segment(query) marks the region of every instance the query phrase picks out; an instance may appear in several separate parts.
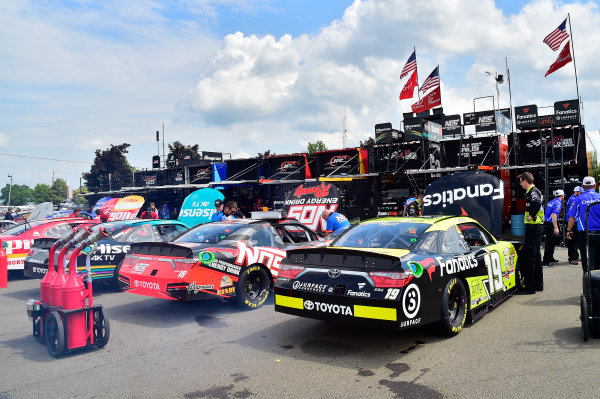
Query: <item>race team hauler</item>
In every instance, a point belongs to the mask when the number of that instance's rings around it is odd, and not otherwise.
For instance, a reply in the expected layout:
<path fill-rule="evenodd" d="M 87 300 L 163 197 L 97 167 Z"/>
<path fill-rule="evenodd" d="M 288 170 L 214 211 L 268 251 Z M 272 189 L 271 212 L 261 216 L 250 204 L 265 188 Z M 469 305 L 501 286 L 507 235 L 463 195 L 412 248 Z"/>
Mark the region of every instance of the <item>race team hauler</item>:
<path fill-rule="evenodd" d="M 252 212 L 252 219 L 236 219 L 200 225 L 190 230 L 170 243 L 143 243 L 133 244 L 121 267 L 119 274 L 119 284 L 123 290 L 140 295 L 175 300 L 195 300 L 214 295 L 224 299 L 234 298 L 244 308 L 258 308 L 265 302 L 277 276 L 280 262 L 286 255 L 286 250 L 301 247 L 312 247 L 326 244 L 316 233 L 294 219 L 288 218 L 280 211 Z"/>
<path fill-rule="evenodd" d="M 289 251 L 286 259 L 281 262 L 275 289 L 275 311 L 310 318 L 400 329 L 437 322 L 443 334 L 452 336 L 460 332 L 468 316 L 474 320 L 515 292 L 517 285 L 517 252 L 512 243 L 497 240 L 473 218 L 459 216 L 439 216 L 416 218 L 383 218 L 366 221 L 350 229 L 325 248 L 300 249 Z"/>
<path fill-rule="evenodd" d="M 118 280 L 119 266 L 130 249 L 131 244 L 141 242 L 166 242 L 170 241 L 188 229 L 186 225 L 176 220 L 159 220 L 149 219 L 143 220 L 135 219 L 104 223 L 100 225 L 109 235 L 94 244 L 94 247 L 89 249 L 94 251 L 90 259 L 92 276 L 95 281 L 111 282 L 118 287 Z M 24 271 L 25 276 L 35 278 L 43 278 L 47 271 L 48 265 L 49 250 L 56 240 L 55 238 L 44 238 L 35 240 L 28 255 L 25 260 Z M 83 273 L 85 269 L 85 258 L 89 251 L 85 251 L 78 257 L 78 272 Z M 58 264 L 58 253 L 56 253 L 54 265 Z M 97 231 L 96 225 L 92 230 Z"/>

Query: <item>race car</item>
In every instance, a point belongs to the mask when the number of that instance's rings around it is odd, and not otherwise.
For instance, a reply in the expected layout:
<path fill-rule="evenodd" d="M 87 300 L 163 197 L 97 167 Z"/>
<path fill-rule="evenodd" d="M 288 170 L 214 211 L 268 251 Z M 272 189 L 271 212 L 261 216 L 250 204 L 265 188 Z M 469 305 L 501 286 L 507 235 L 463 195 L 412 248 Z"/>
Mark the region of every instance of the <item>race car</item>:
<path fill-rule="evenodd" d="M 468 316 L 473 321 L 514 293 L 521 280 L 517 265 L 517 242 L 498 241 L 473 218 L 456 216 L 438 216 L 413 218 L 383 218 L 366 221 L 350 229 L 325 248 L 290 250 L 286 259 L 281 262 L 275 289 L 275 311 L 310 318 L 393 328 L 401 330 L 438 321 L 442 333 L 451 336 L 460 332 Z"/>
<path fill-rule="evenodd" d="M 3 243 L 7 258 L 9 270 L 18 270 L 24 268 L 24 261 L 35 239 L 46 237 L 50 237 L 54 239 L 61 237 L 70 233 L 74 227 L 91 226 L 98 222 L 85 218 L 55 218 L 53 219 L 41 219 L 22 222 L 12 227 L 1 233 L 0 239 Z"/>
<path fill-rule="evenodd" d="M 92 228 L 92 232 L 100 225 L 110 235 L 96 243 L 89 251 L 93 251 L 90 261 L 93 280 L 98 281 L 113 282 L 117 287 L 118 269 L 120 264 L 129 250 L 131 244 L 141 242 L 163 242 L 171 240 L 188 229 L 186 225 L 176 220 L 128 220 L 123 221 L 103 223 Z M 49 250 L 55 241 L 54 237 L 53 238 L 36 239 L 25 261 L 24 268 L 24 275 L 33 278 L 43 278 L 47 271 Z M 81 254 L 77 260 L 78 272 L 84 273 L 85 269 L 85 262 L 86 254 Z M 55 254 L 55 265 L 57 265 L 58 255 L 58 250 Z"/>
<path fill-rule="evenodd" d="M 171 243 L 146 243 L 134 244 L 123 262 L 119 275 L 119 282 L 122 289 L 135 294 L 174 300 L 195 300 L 214 295 L 224 299 L 234 298 L 244 308 L 258 308 L 265 302 L 277 276 L 280 261 L 286 256 L 286 249 L 324 245 L 325 241 L 314 232 L 295 219 L 286 218 L 278 212 L 271 212 L 252 212 L 252 219 L 237 219 L 200 225 L 190 230 Z"/>

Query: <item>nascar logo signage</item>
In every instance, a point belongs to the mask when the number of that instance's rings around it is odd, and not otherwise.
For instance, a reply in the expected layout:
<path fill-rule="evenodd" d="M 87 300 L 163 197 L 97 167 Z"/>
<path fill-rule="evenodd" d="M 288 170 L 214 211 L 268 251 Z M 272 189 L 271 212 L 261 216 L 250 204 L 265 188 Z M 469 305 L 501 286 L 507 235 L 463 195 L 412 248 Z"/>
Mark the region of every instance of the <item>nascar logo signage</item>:
<path fill-rule="evenodd" d="M 331 183 L 323 182 L 309 182 L 298 186 L 289 193 L 284 202 L 283 210 L 287 212 L 288 217 L 294 218 L 316 231 L 320 231 L 324 232 L 326 228 L 326 223 L 321 217 L 322 212 L 326 209 L 335 212 L 338 208 L 340 202 L 341 194 L 340 189 Z"/>

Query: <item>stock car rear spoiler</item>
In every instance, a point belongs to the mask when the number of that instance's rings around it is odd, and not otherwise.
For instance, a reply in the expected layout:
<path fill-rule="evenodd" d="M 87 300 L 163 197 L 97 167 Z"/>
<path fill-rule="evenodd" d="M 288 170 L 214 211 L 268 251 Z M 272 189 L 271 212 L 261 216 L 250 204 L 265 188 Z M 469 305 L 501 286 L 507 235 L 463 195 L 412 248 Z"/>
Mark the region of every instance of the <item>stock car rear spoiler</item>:
<path fill-rule="evenodd" d="M 401 263 L 400 258 L 396 256 L 364 251 L 357 249 L 323 247 L 321 248 L 308 248 L 288 250 L 287 254 L 286 263 L 314 267 L 351 269 L 360 270 L 369 270 L 373 269 L 382 270 L 392 270 L 398 268 Z"/>
<path fill-rule="evenodd" d="M 154 242 L 144 242 L 142 243 L 135 243 L 130 246 L 129 254 L 153 255 L 160 256 L 176 257 L 193 258 L 193 252 L 190 248 L 170 243 Z"/>
<path fill-rule="evenodd" d="M 32 247 L 33 249 L 33 247 L 44 250 L 49 250 L 52 246 L 57 240 L 57 238 L 44 237 L 42 238 L 35 238 Z"/>

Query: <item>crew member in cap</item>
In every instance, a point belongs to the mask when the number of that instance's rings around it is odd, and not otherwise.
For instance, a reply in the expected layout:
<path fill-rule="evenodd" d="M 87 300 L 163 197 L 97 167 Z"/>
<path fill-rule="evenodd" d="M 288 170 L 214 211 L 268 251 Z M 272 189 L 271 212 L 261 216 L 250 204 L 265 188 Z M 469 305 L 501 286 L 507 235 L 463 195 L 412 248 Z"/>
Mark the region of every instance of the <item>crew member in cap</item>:
<path fill-rule="evenodd" d="M 583 271 L 586 272 L 588 267 L 586 243 L 586 209 L 589 204 L 600 201 L 600 194 L 595 191 L 596 185 L 594 177 L 590 176 L 586 176 L 583 180 L 583 186 L 584 192 L 575 199 L 571 209 L 567 213 L 568 220 L 567 233 L 567 237 L 572 238 L 574 229 L 578 230 L 577 244 L 581 257 Z M 596 231 L 600 230 L 600 218 L 599 213 L 595 212 L 589 215 L 587 222 L 587 231 Z M 593 239 L 590 243 L 590 247 L 599 245 Z M 594 237 L 590 234 L 590 238 Z"/>
<path fill-rule="evenodd" d="M 573 232 L 572 239 L 566 238 L 565 241 L 568 251 L 568 260 L 570 264 L 576 265 L 578 264 L 579 256 L 577 245 L 577 231 L 576 228 Z M 567 216 L 570 209 L 571 209 L 576 198 L 583 193 L 583 188 L 580 186 L 576 186 L 573 191 L 573 195 L 570 196 L 567 202 L 566 208 Z M 565 222 L 565 227 L 567 227 L 568 221 L 568 215 Z"/>
<path fill-rule="evenodd" d="M 564 190 L 559 189 L 554 192 L 555 198 L 547 203 L 544 218 L 544 225 L 545 244 L 544 253 L 542 261 L 542 265 L 547 267 L 552 263 L 558 262 L 558 260 L 554 259 L 554 251 L 556 242 L 559 238 L 558 218 L 562 208 L 562 203 L 564 199 Z"/>
<path fill-rule="evenodd" d="M 322 219 L 327 222 L 325 233 L 329 234 L 332 236 L 336 236 L 351 226 L 347 218 L 342 214 L 338 213 L 325 209 L 321 215 Z"/>
<path fill-rule="evenodd" d="M 223 220 L 224 219 L 223 210 L 224 204 L 222 200 L 220 199 L 216 199 L 214 205 L 216 210 L 211 217 L 211 222 Z"/>
<path fill-rule="evenodd" d="M 543 291 L 543 274 L 540 249 L 543 227 L 544 213 L 542 203 L 543 197 L 539 189 L 533 185 L 534 180 L 533 175 L 529 172 L 524 172 L 518 176 L 521 186 L 525 191 L 525 196 L 526 206 L 524 218 L 525 228 L 525 234 L 523 255 L 522 270 L 525 285 L 524 290 L 519 291 L 518 294 L 534 294 L 538 291 Z"/>

